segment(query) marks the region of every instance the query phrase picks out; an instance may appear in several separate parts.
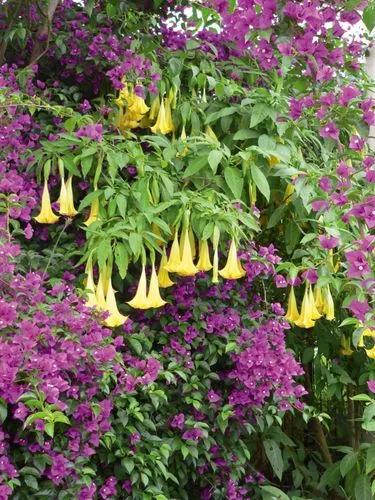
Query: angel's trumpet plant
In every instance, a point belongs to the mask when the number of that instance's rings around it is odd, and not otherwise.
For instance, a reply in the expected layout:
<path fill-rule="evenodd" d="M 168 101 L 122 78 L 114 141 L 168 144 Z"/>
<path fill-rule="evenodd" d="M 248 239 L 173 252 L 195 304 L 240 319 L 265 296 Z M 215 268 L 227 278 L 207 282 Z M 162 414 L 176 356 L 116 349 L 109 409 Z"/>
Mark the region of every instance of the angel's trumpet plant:
<path fill-rule="evenodd" d="M 173 131 L 174 129 L 171 112 L 169 100 L 170 99 L 166 98 L 161 100 L 160 106 L 157 118 L 154 126 L 151 127 L 151 131 L 156 134 L 159 133 L 165 135 Z"/>
<path fill-rule="evenodd" d="M 162 306 L 166 304 L 166 301 L 163 300 L 160 294 L 159 285 L 157 274 L 155 269 L 155 265 L 156 264 L 152 263 L 152 269 L 149 289 L 148 296 L 147 294 L 148 307 L 153 308 L 157 308 Z"/>
<path fill-rule="evenodd" d="M 106 309 L 106 300 L 105 291 L 104 280 L 105 282 L 104 274 L 107 274 L 102 270 L 100 270 L 99 279 L 96 288 L 95 297 L 96 303 L 96 307 L 101 311 L 105 311 Z"/>
<path fill-rule="evenodd" d="M 155 97 L 151 104 L 149 115 L 149 120 L 153 122 L 157 119 L 160 108 L 160 104 L 161 105 L 159 97 Z"/>
<path fill-rule="evenodd" d="M 59 216 L 54 213 L 52 209 L 48 187 L 48 182 L 47 177 L 44 182 L 44 186 L 42 196 L 40 213 L 34 218 L 38 223 L 45 224 L 54 224 L 59 220 Z"/>
<path fill-rule="evenodd" d="M 194 264 L 192 254 L 191 246 L 189 236 L 189 231 L 188 227 L 185 227 L 182 234 L 181 241 L 182 242 L 181 247 L 181 260 L 179 265 L 177 269 L 177 273 L 182 276 L 194 276 L 198 271 L 197 267 Z"/>
<path fill-rule="evenodd" d="M 73 217 L 79 213 L 74 206 L 74 201 L 72 183 L 72 175 L 69 176 L 65 184 L 64 183 L 64 177 L 61 178 L 61 188 L 59 200 L 60 210 L 59 208 L 59 213 L 68 217 Z"/>
<path fill-rule="evenodd" d="M 216 226 L 215 225 L 212 239 L 213 241 L 214 256 L 213 257 L 213 268 L 212 283 L 216 284 L 217 283 L 219 282 L 219 263 L 218 248 L 220 235 L 220 231 L 218 227 Z"/>
<path fill-rule="evenodd" d="M 97 304 L 95 290 L 95 285 L 93 275 L 93 269 L 91 257 L 88 262 L 86 268 L 86 272 L 85 270 L 87 277 L 86 284 L 85 288 L 88 293 L 87 295 L 88 297 L 86 301 L 86 306 L 89 307 L 97 307 Z"/>
<path fill-rule="evenodd" d="M 205 134 L 214 141 L 217 142 L 219 142 L 217 137 L 212 128 L 211 128 L 208 124 L 205 130 Z"/>
<path fill-rule="evenodd" d="M 301 308 L 301 312 L 299 318 L 295 322 L 296 325 L 302 328 L 307 328 L 305 329 L 311 328 L 315 325 L 315 321 L 313 319 L 313 309 L 311 301 L 310 289 L 311 285 L 306 282 L 306 286 Z"/>
<path fill-rule="evenodd" d="M 110 277 L 109 281 L 107 294 L 105 304 L 105 309 L 109 314 L 109 315 L 104 322 L 106 326 L 113 328 L 120 326 L 125 323 L 128 317 L 121 314 L 118 309 L 115 297 L 115 293 L 112 286 L 112 281 Z"/>
<path fill-rule="evenodd" d="M 243 268 L 238 258 L 237 253 L 236 245 L 234 239 L 232 239 L 230 247 L 226 265 L 223 269 L 219 270 L 219 274 L 226 279 L 237 279 L 241 278 L 245 276 L 246 272 Z"/>
<path fill-rule="evenodd" d="M 143 263 L 142 270 L 136 293 L 133 299 L 127 302 L 130 306 L 136 309 L 147 309 L 150 307 L 147 295 L 147 286 L 145 266 Z"/>
<path fill-rule="evenodd" d="M 210 259 L 209 249 L 208 242 L 207 240 L 201 240 L 200 245 L 199 255 L 199 259 L 196 267 L 200 271 L 206 272 L 207 271 L 211 270 L 213 266 L 212 265 Z"/>
<path fill-rule="evenodd" d="M 92 202 L 90 207 L 90 211 L 89 215 L 87 219 L 84 223 L 86 226 L 90 226 L 92 223 L 96 222 L 99 218 L 99 199 L 95 198 Z"/>
<path fill-rule="evenodd" d="M 314 295 L 313 293 L 312 286 L 310 286 L 309 289 L 309 298 L 312 310 L 312 318 L 314 321 L 318 319 L 322 316 L 317 308 L 315 301 Z"/>
<path fill-rule="evenodd" d="M 364 341 L 364 337 L 371 337 L 374 342 L 375 336 L 375 330 L 370 328 L 366 328 L 362 333 L 362 334 L 359 340 L 358 345 L 360 347 L 365 347 L 365 349 L 367 356 L 371 359 L 375 359 L 375 343 L 372 348 L 366 349 Z"/>
<path fill-rule="evenodd" d="M 320 314 L 323 314 L 323 299 L 321 287 L 317 284 L 316 284 L 314 288 L 314 299 L 316 307 Z"/>
<path fill-rule="evenodd" d="M 169 272 L 177 272 L 181 262 L 181 256 L 178 238 L 178 231 L 176 230 L 170 253 L 167 264 L 165 265 L 165 269 Z"/>
<path fill-rule="evenodd" d="M 341 345 L 340 354 L 344 356 L 350 356 L 353 354 L 353 350 L 351 348 L 350 339 L 348 339 L 344 336 L 343 336 L 341 341 Z"/>
<path fill-rule="evenodd" d="M 296 322 L 299 318 L 299 313 L 295 295 L 294 286 L 291 286 L 288 302 L 288 308 L 285 317 L 288 321 L 292 323 Z"/>
<path fill-rule="evenodd" d="M 159 287 L 163 288 L 167 288 L 173 285 L 175 283 L 170 279 L 169 274 L 166 268 L 167 262 L 167 257 L 164 249 L 163 248 L 163 252 L 159 268 L 158 277 Z"/>
<path fill-rule="evenodd" d="M 322 292 L 323 300 L 323 306 L 322 311 L 325 316 L 327 320 L 331 321 L 331 320 L 335 319 L 334 304 L 329 285 L 327 285 L 323 288 Z"/>

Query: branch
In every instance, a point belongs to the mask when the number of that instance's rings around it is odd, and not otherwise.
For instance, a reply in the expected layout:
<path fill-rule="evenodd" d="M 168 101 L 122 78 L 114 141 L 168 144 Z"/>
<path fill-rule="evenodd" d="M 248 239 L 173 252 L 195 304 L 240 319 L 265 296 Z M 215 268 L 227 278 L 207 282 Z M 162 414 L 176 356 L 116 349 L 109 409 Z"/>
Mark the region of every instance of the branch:
<path fill-rule="evenodd" d="M 45 20 L 38 30 L 36 36 L 35 42 L 30 59 L 28 66 L 35 64 L 48 50 L 50 41 L 51 30 L 53 17 L 60 0 L 49 0 L 47 11 L 45 14 Z M 42 39 L 47 35 L 47 40 L 43 49 L 43 43 Z"/>

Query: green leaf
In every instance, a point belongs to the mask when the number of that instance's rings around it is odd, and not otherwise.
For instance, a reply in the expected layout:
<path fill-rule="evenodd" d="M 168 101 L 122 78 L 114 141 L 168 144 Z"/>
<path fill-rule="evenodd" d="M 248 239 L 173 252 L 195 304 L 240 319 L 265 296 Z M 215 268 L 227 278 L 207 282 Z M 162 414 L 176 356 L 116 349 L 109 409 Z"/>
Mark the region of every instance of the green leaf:
<path fill-rule="evenodd" d="M 130 337 L 129 339 L 128 337 L 128 341 L 130 345 L 139 356 L 142 352 L 142 345 L 139 341 L 134 338 Z"/>
<path fill-rule="evenodd" d="M 266 118 L 269 116 L 269 112 L 270 108 L 269 105 L 267 105 L 263 103 L 257 103 L 252 109 L 251 120 L 250 124 L 250 128 L 254 127 L 260 123 Z"/>
<path fill-rule="evenodd" d="M 118 268 L 121 279 L 124 279 L 126 275 L 128 267 L 128 254 L 125 245 L 121 243 L 117 243 L 116 247 L 115 248 L 115 261 L 117 268 Z"/>
<path fill-rule="evenodd" d="M 371 2 L 365 9 L 363 13 L 363 22 L 367 28 L 370 33 L 371 33 L 375 26 L 375 3 Z"/>
<path fill-rule="evenodd" d="M 265 500 L 276 500 L 274 499 L 281 500 L 289 500 L 289 497 L 281 490 L 280 489 L 270 485 L 265 485 L 267 486 L 261 486 L 262 494 L 262 498 Z"/>
<path fill-rule="evenodd" d="M 264 440 L 263 444 L 265 451 L 267 457 L 277 477 L 281 480 L 283 472 L 283 461 L 281 452 L 280 448 L 274 440 L 270 440 L 266 439 L 268 440 Z"/>
<path fill-rule="evenodd" d="M 45 424 L 45 430 L 46 434 L 53 438 L 54 436 L 54 424 L 53 422 L 49 422 Z"/>
<path fill-rule="evenodd" d="M 216 173 L 217 168 L 221 161 L 223 157 L 223 152 L 220 150 L 213 150 L 209 153 L 208 158 L 208 162 L 210 166 L 214 173 Z"/>
<path fill-rule="evenodd" d="M 142 237 L 140 234 L 136 233 L 130 233 L 129 238 L 129 245 L 131 250 L 136 257 L 138 257 L 140 253 L 142 246 Z"/>
<path fill-rule="evenodd" d="M 267 227 L 268 229 L 274 227 L 282 218 L 286 210 L 286 206 L 282 205 L 278 207 L 273 211 L 268 223 Z"/>
<path fill-rule="evenodd" d="M 358 460 L 358 454 L 357 452 L 353 452 L 344 456 L 340 463 L 340 470 L 342 477 L 345 477 L 348 472 L 355 466 Z"/>
<path fill-rule="evenodd" d="M 123 458 L 121 461 L 122 464 L 125 468 L 129 475 L 131 474 L 133 470 L 135 465 L 133 460 L 129 458 Z"/>
<path fill-rule="evenodd" d="M 199 156 L 189 163 L 189 164 L 183 175 L 183 178 L 191 177 L 192 176 L 198 172 L 205 166 L 207 165 L 208 161 L 208 155 L 202 155 L 204 156 Z"/>
<path fill-rule="evenodd" d="M 360 475 L 362 476 L 357 477 L 355 484 L 354 491 L 356 500 L 372 500 L 372 499 L 371 485 L 369 477 L 365 475 Z"/>
<path fill-rule="evenodd" d="M 224 177 L 228 186 L 233 194 L 235 198 L 240 199 L 243 188 L 244 183 L 244 179 L 242 177 L 241 172 L 239 169 L 232 167 L 226 167 L 224 171 Z"/>
<path fill-rule="evenodd" d="M 366 456 L 366 474 L 370 474 L 374 472 L 375 470 L 375 445 L 371 445 L 371 446 L 372 447 L 368 448 Z"/>
<path fill-rule="evenodd" d="M 23 480 L 28 487 L 34 490 L 38 490 L 39 488 L 37 479 L 33 476 L 31 475 L 27 475 L 29 476 L 25 476 Z"/>
<path fill-rule="evenodd" d="M 253 164 L 252 163 L 250 172 L 253 179 L 257 187 L 262 194 L 263 194 L 267 201 L 269 201 L 270 197 L 270 188 L 266 177 L 257 165 Z"/>
<path fill-rule="evenodd" d="M 7 417 L 7 404 L 3 398 L 0 398 L 0 423 L 3 423 Z"/>
<path fill-rule="evenodd" d="M 228 107 L 220 110 L 209 115 L 208 116 L 206 120 L 206 124 L 216 121 L 221 118 L 227 116 L 229 116 L 233 114 L 237 111 L 237 108 L 233 107 Z"/>
<path fill-rule="evenodd" d="M 233 137 L 233 140 L 237 141 L 238 140 L 243 140 L 256 138 L 259 136 L 258 132 L 248 129 L 241 129 L 235 133 Z"/>

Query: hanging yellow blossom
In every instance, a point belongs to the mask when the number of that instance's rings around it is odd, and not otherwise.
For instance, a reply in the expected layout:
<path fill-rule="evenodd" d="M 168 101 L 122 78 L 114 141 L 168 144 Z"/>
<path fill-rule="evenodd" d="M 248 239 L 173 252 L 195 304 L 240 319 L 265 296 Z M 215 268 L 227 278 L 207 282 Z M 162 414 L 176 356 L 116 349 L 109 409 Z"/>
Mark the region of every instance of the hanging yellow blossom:
<path fill-rule="evenodd" d="M 68 217 L 74 217 L 78 213 L 74 206 L 74 201 L 72 183 L 72 175 L 70 175 L 63 188 L 64 180 L 62 177 L 61 181 L 61 189 L 60 193 L 59 202 L 60 206 L 59 213 Z"/>
<path fill-rule="evenodd" d="M 169 274 L 166 268 L 167 262 L 167 258 L 166 253 L 164 248 L 159 268 L 158 277 L 159 287 L 163 288 L 167 288 L 173 285 L 175 283 L 170 279 Z"/>
<path fill-rule="evenodd" d="M 150 108 L 145 103 L 144 99 L 136 94 L 131 86 L 129 92 L 129 87 L 126 83 L 124 87 L 120 92 L 119 97 L 115 101 L 119 108 L 119 112 L 116 123 L 122 132 L 126 132 L 128 130 L 139 127 L 141 121 Z"/>
<path fill-rule="evenodd" d="M 205 272 L 211 270 L 213 266 L 212 265 L 210 259 L 209 249 L 208 242 L 207 240 L 201 240 L 200 244 L 199 259 L 197 264 L 197 268 L 199 271 L 203 271 Z"/>
<path fill-rule="evenodd" d="M 156 121 L 160 108 L 160 101 L 159 97 L 155 97 L 151 104 L 149 115 L 149 120 L 153 122 Z"/>
<path fill-rule="evenodd" d="M 295 191 L 295 187 L 294 184 L 290 183 L 289 182 L 285 190 L 285 192 L 283 198 L 283 203 L 288 204 L 292 201 L 291 200 L 292 196 Z"/>
<path fill-rule="evenodd" d="M 312 310 L 312 319 L 315 320 L 319 319 L 322 316 L 317 308 L 314 297 L 314 296 L 311 284 L 309 287 L 309 299 L 311 304 Z"/>
<path fill-rule="evenodd" d="M 334 308 L 334 304 L 329 285 L 327 285 L 323 288 L 322 292 L 323 302 L 323 306 L 322 311 L 325 316 L 327 320 L 331 320 L 335 319 Z"/>
<path fill-rule="evenodd" d="M 112 328 L 120 326 L 125 323 L 128 317 L 121 314 L 118 309 L 115 297 L 115 293 L 112 286 L 112 281 L 113 280 L 109 279 L 108 291 L 106 296 L 105 309 L 110 315 L 104 321 L 105 325 Z"/>
<path fill-rule="evenodd" d="M 91 204 L 89 216 L 85 222 L 83 223 L 87 226 L 91 226 L 90 225 L 95 222 L 99 219 L 99 199 L 95 198 L 92 202 Z"/>
<path fill-rule="evenodd" d="M 147 286 L 145 266 L 143 263 L 141 275 L 136 292 L 135 296 L 131 301 L 127 302 L 131 307 L 138 309 L 148 309 L 150 306 L 148 301 L 147 292 Z"/>
<path fill-rule="evenodd" d="M 341 340 L 341 345 L 340 354 L 344 356 L 350 356 L 353 354 L 353 350 L 351 349 L 351 345 L 350 340 L 343 336 Z"/>
<path fill-rule="evenodd" d="M 181 262 L 181 256 L 179 244 L 178 239 L 178 231 L 176 230 L 169 257 L 168 261 L 165 267 L 165 269 L 169 272 L 177 272 Z"/>
<path fill-rule="evenodd" d="M 41 203 L 41 209 L 39 214 L 35 218 L 36 221 L 43 224 L 54 224 L 59 220 L 59 216 L 55 215 L 52 209 L 51 205 L 50 196 L 48 188 L 48 183 L 46 178 L 44 184 Z"/>
<path fill-rule="evenodd" d="M 213 130 L 212 129 L 208 124 L 205 130 L 205 134 L 214 141 L 217 142 L 219 142 L 217 137 Z"/>
<path fill-rule="evenodd" d="M 177 273 L 182 276 L 193 276 L 199 271 L 194 264 L 192 254 L 191 246 L 189 236 L 189 229 L 186 227 L 183 231 L 181 238 L 180 248 L 181 252 L 181 259 L 180 263 L 177 268 Z"/>
<path fill-rule="evenodd" d="M 288 302 L 288 308 L 285 317 L 288 321 L 293 323 L 294 322 L 298 320 L 300 315 L 298 309 L 295 295 L 294 286 L 292 286 L 290 292 Z"/>
<path fill-rule="evenodd" d="M 152 265 L 152 269 L 150 283 L 149 291 L 147 297 L 148 307 L 153 308 L 157 308 L 162 306 L 166 304 L 166 300 L 165 302 L 160 295 L 158 279 L 154 263 Z"/>
<path fill-rule="evenodd" d="M 88 297 L 86 301 L 86 306 L 89 307 L 97 307 L 97 304 L 95 290 L 95 285 L 93 277 L 93 269 L 91 257 L 88 262 L 86 268 L 86 272 L 85 270 L 87 277 L 85 288 L 88 293 L 87 294 Z"/>
<path fill-rule="evenodd" d="M 246 272 L 243 268 L 238 258 L 237 253 L 236 245 L 234 239 L 232 239 L 228 255 L 227 262 L 224 268 L 219 271 L 219 273 L 223 278 L 228 279 L 237 279 L 241 278 L 245 276 Z"/>
<path fill-rule="evenodd" d="M 358 343 L 358 347 L 364 347 L 367 355 L 370 359 L 375 359 L 375 342 L 374 344 L 372 348 L 367 349 L 365 346 L 364 338 L 367 337 L 373 338 L 372 339 L 374 343 L 375 341 L 375 329 L 367 328 L 365 328 L 360 338 Z"/>
<path fill-rule="evenodd" d="M 161 102 L 157 118 L 155 125 L 151 127 L 151 131 L 156 134 L 158 133 L 165 135 L 173 131 L 174 128 L 169 100 L 168 98 L 163 98 Z"/>
<path fill-rule="evenodd" d="M 104 277 L 105 271 L 104 273 L 101 269 L 99 276 L 98 284 L 97 284 L 96 288 L 96 292 L 95 296 L 97 308 L 102 311 L 106 310 L 105 286 L 104 285 L 105 278 Z"/>
<path fill-rule="evenodd" d="M 212 283 L 215 283 L 214 284 L 219 282 L 219 263 L 218 248 L 220 236 L 220 232 L 219 227 L 215 225 L 212 238 L 213 244 L 214 253 L 213 260 L 213 268 Z"/>
<path fill-rule="evenodd" d="M 311 297 L 309 289 L 311 285 L 306 282 L 305 292 L 302 303 L 300 316 L 295 322 L 296 325 L 302 328 L 311 328 L 315 325 L 315 321 L 313 319 L 313 306 L 311 302 Z"/>
<path fill-rule="evenodd" d="M 317 283 L 314 288 L 314 299 L 316 307 L 320 314 L 323 314 L 323 298 L 321 288 Z"/>

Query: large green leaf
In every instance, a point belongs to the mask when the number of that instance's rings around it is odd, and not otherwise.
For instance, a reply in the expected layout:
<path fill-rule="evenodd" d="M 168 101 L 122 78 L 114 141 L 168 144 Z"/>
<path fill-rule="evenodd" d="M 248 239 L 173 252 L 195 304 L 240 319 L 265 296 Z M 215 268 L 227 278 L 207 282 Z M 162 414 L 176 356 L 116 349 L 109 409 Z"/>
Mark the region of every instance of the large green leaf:
<path fill-rule="evenodd" d="M 273 440 L 268 439 L 263 442 L 264 449 L 267 457 L 271 465 L 273 470 L 278 478 L 281 480 L 283 473 L 283 462 L 281 450 L 278 444 Z"/>
<path fill-rule="evenodd" d="M 240 199 L 243 188 L 244 180 L 239 169 L 232 167 L 226 167 L 224 171 L 224 176 L 227 184 L 236 199 Z"/>
<path fill-rule="evenodd" d="M 270 198 L 270 188 L 266 177 L 260 169 L 254 163 L 251 167 L 251 175 L 257 187 L 267 200 L 268 202 Z"/>

